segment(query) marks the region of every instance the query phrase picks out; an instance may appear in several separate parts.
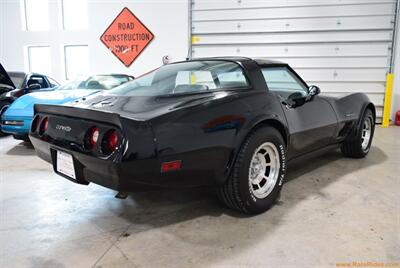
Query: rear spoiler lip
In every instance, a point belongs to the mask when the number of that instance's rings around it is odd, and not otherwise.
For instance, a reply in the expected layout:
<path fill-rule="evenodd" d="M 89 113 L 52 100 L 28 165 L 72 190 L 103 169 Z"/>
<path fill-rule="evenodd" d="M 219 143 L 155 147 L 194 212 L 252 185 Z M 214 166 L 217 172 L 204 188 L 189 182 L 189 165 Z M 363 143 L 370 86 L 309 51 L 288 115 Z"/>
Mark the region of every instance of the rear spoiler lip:
<path fill-rule="evenodd" d="M 122 127 L 119 114 L 109 112 L 105 111 L 94 110 L 85 108 L 81 108 L 68 106 L 53 105 L 43 104 L 34 104 L 34 114 L 41 113 L 70 117 L 78 118 L 82 119 L 95 121 L 112 124 L 118 126 L 121 130 Z M 78 116 L 73 116 L 76 114 Z"/>

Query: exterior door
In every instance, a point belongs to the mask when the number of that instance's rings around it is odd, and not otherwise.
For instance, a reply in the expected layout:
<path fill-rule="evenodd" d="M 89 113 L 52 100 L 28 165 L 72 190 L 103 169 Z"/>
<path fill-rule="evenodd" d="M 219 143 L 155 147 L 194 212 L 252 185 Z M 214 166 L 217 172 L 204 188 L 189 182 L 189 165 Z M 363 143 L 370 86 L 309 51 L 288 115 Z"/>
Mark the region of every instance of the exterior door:
<path fill-rule="evenodd" d="M 290 158 L 327 146 L 331 141 L 337 127 L 337 119 L 334 111 L 330 104 L 324 99 L 318 96 L 309 97 L 308 92 L 308 87 L 296 74 L 286 67 L 265 67 L 262 71 L 267 83 L 270 92 L 275 94 L 280 100 L 286 117 L 291 138 L 288 145 L 288 152 Z"/>

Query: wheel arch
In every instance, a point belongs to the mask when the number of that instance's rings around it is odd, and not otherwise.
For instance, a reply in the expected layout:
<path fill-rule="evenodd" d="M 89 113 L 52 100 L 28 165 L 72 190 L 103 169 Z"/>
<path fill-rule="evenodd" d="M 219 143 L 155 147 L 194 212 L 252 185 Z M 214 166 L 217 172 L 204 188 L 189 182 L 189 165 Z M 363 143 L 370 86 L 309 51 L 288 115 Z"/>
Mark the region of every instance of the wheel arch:
<path fill-rule="evenodd" d="M 247 139 L 250 134 L 258 129 L 258 128 L 266 126 L 270 126 L 274 128 L 279 131 L 279 132 L 282 136 L 283 140 L 284 138 L 285 145 L 287 148 L 289 138 L 287 129 L 284 125 L 283 123 L 276 119 L 274 119 L 268 118 L 270 119 L 266 119 L 259 122 L 255 125 L 252 128 L 246 136 L 245 139 L 242 140 L 241 144 Z"/>
<path fill-rule="evenodd" d="M 0 118 L 1 116 L 5 111 L 12 103 L 12 102 L 7 99 L 3 99 L 5 100 L 1 100 L 0 103 Z"/>
<path fill-rule="evenodd" d="M 376 110 L 375 105 L 371 102 L 369 102 L 365 107 L 362 112 L 362 114 L 367 110 L 365 109 L 370 109 L 372 111 L 374 119 L 375 122 L 376 120 Z"/>
<path fill-rule="evenodd" d="M 273 118 L 264 118 L 264 119 L 257 121 L 249 128 L 248 129 L 247 133 L 237 142 L 236 148 L 232 153 L 227 164 L 225 175 L 222 180 L 217 183 L 224 183 L 231 173 L 233 165 L 235 162 L 240 150 L 243 145 L 243 143 L 247 140 L 249 136 L 260 128 L 267 126 L 270 126 L 276 129 L 281 135 L 285 143 L 285 147 L 287 148 L 289 141 L 289 134 L 287 127 L 282 122 L 277 119 Z"/>
<path fill-rule="evenodd" d="M 359 118 L 356 127 L 355 131 L 354 132 L 356 136 L 358 134 L 358 130 L 363 122 L 362 121 L 363 116 L 367 109 L 370 109 L 372 111 L 374 122 L 376 122 L 376 110 L 375 105 L 371 102 L 366 102 L 362 107 L 362 109 L 360 111 Z"/>

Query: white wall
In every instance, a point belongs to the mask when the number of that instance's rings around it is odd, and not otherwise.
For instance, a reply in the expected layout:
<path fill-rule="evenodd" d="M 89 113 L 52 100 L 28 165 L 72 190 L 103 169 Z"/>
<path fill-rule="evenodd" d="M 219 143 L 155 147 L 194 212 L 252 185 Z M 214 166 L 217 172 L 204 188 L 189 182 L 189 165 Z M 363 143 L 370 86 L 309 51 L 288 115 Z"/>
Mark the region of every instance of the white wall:
<path fill-rule="evenodd" d="M 40 32 L 23 31 L 20 7 L 20 0 L 0 0 L 0 61 L 8 71 L 28 70 L 28 65 L 24 56 L 26 52 L 26 46 L 33 45 L 50 45 L 52 52 L 52 76 L 59 81 L 65 79 L 63 45 L 84 44 L 89 45 L 90 57 L 90 73 L 128 73 L 136 76 L 155 68 L 161 64 L 163 55 L 169 55 L 173 61 L 186 59 L 188 48 L 188 0 L 138 0 L 134 1 L 116 0 L 88 0 L 89 19 L 88 30 L 82 31 L 62 31 L 60 11 L 61 0 L 50 0 L 50 31 Z M 101 35 L 124 7 L 128 7 L 153 33 L 155 37 L 142 53 L 128 69 L 104 46 L 100 39 Z"/>

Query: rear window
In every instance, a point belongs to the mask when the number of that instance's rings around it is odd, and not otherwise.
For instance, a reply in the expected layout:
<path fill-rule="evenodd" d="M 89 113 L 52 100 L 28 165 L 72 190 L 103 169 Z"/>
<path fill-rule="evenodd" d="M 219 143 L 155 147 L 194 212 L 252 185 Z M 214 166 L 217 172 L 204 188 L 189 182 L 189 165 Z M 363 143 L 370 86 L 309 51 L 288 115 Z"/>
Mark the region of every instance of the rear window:
<path fill-rule="evenodd" d="M 96 75 L 83 79 L 71 81 L 57 88 L 59 90 L 72 90 L 79 89 L 100 90 L 109 90 L 125 83 L 132 80 L 132 78 L 128 76 L 122 75 Z"/>
<path fill-rule="evenodd" d="M 248 80 L 243 72 L 243 69 L 236 63 L 224 61 L 192 61 L 173 64 L 163 66 L 130 82 L 116 88 L 108 92 L 107 94 L 137 96 L 148 96 L 163 95 L 206 92 L 218 90 L 247 88 L 249 85 Z"/>

